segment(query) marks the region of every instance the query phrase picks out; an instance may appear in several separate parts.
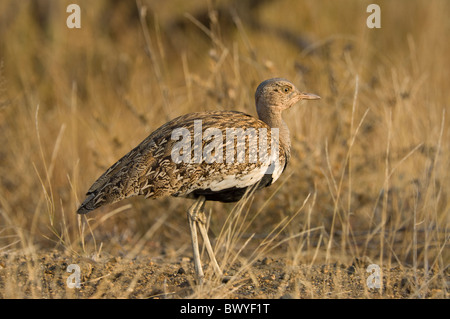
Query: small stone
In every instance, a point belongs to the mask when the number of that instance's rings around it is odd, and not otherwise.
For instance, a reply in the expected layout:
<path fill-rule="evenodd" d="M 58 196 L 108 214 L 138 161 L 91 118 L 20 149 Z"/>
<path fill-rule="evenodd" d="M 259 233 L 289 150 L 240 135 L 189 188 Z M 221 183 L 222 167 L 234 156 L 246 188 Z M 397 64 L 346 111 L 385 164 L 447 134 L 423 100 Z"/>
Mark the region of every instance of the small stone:
<path fill-rule="evenodd" d="M 261 261 L 262 265 L 270 265 L 273 261 L 273 259 L 269 257 L 265 257 L 262 261 L 262 263 Z"/>

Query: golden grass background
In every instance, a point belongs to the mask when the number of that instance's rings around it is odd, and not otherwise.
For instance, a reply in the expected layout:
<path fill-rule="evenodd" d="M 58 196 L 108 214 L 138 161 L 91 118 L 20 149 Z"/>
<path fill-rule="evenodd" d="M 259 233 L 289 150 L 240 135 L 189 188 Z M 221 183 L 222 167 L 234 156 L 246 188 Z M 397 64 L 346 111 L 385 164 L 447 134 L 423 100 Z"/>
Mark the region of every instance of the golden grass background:
<path fill-rule="evenodd" d="M 260 81 L 272 77 L 285 77 L 302 89 L 322 96 L 319 102 L 301 103 L 283 114 L 291 132 L 292 157 L 286 172 L 275 185 L 254 195 L 242 207 L 229 204 L 212 203 L 211 232 L 219 240 L 218 253 L 225 261 L 232 238 L 224 235 L 231 211 L 248 213 L 246 221 L 236 219 L 243 227 L 235 239 L 234 253 L 245 259 L 261 243 L 272 245 L 268 255 L 287 259 L 290 265 L 344 263 L 367 256 L 375 263 L 389 267 L 395 265 L 428 271 L 443 277 L 441 297 L 447 297 L 449 262 L 448 242 L 450 178 L 449 132 L 450 40 L 449 2 L 444 0 L 420 1 L 377 1 L 381 8 L 382 29 L 366 28 L 368 1 L 194 1 L 77 1 L 81 8 L 81 29 L 68 29 L 66 8 L 70 1 L 43 0 L 39 1 L 0 1 L 0 254 L 33 254 L 53 249 L 86 256 L 101 254 L 157 256 L 169 260 L 191 255 L 186 213 L 190 201 L 170 198 L 156 201 L 134 198 L 93 212 L 84 219 L 74 213 L 90 185 L 103 171 L 162 124 L 179 115 L 192 111 L 231 109 L 256 115 L 253 94 Z"/>

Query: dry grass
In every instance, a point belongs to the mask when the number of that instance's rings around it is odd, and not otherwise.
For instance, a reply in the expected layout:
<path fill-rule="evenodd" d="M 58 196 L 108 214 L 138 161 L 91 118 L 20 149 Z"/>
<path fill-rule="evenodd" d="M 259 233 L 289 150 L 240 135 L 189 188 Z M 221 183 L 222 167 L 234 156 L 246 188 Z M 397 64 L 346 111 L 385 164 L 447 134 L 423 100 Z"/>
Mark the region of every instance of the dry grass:
<path fill-rule="evenodd" d="M 448 1 L 378 1 L 382 9 L 382 28 L 374 31 L 365 27 L 367 1 L 273 1 L 252 9 L 232 1 L 140 1 L 136 2 L 77 1 L 82 9 L 82 29 L 67 29 L 65 1 L 1 1 L 0 6 L 0 183 L 0 268 L 13 276 L 0 283 L 0 297 L 43 297 L 42 284 L 15 286 L 22 267 L 4 266 L 18 255 L 27 256 L 24 266 L 28 283 L 42 278 L 36 262 L 43 251 L 56 250 L 70 256 L 98 259 L 105 254 L 127 258 L 151 256 L 170 262 L 191 255 L 185 212 L 189 201 L 176 199 L 149 201 L 137 197 L 80 218 L 75 212 L 88 186 L 110 165 L 167 120 L 191 111 L 233 109 L 255 115 L 253 93 L 259 81 L 279 75 L 322 97 L 320 102 L 299 105 L 284 114 L 291 131 L 293 151 L 288 169 L 277 184 L 236 205 L 212 203 L 210 225 L 221 265 L 239 264 L 232 282 L 225 286 L 214 280 L 208 290 L 194 290 L 190 297 L 226 297 L 244 275 L 252 277 L 251 265 L 265 257 L 282 258 L 289 267 L 346 264 L 365 256 L 385 269 L 396 267 L 412 270 L 416 283 L 410 297 L 448 297 L 450 182 L 449 126 L 450 44 L 447 40 L 450 29 Z M 316 294 L 305 276 L 298 277 L 307 295 L 315 297 L 339 297 L 339 292 Z M 145 5 L 146 15 L 139 16 L 137 6 Z M 372 297 L 366 287 L 360 297 Z M 64 292 L 56 297 L 74 297 Z M 430 284 L 441 288 L 431 292 Z M 130 297 L 130 289 L 120 297 Z"/>

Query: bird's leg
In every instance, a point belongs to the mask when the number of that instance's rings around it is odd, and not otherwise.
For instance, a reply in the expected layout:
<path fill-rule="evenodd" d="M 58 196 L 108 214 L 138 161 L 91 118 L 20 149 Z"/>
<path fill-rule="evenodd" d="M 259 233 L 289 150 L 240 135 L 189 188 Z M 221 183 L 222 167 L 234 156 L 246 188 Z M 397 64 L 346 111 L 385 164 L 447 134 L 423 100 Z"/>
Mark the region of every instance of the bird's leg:
<path fill-rule="evenodd" d="M 199 197 L 204 199 L 203 200 L 202 204 L 201 204 L 196 216 L 196 221 L 206 247 L 209 256 L 216 274 L 219 278 L 222 278 L 223 274 L 218 264 L 207 233 L 206 224 L 206 217 L 204 213 L 205 201 L 204 197 L 203 196 Z"/>
<path fill-rule="evenodd" d="M 197 278 L 198 284 L 201 285 L 203 284 L 203 278 L 204 276 L 200 258 L 197 233 L 197 215 L 199 210 L 204 202 L 204 198 L 200 197 L 188 210 L 188 220 L 190 228 L 193 253 L 194 266 Z"/>

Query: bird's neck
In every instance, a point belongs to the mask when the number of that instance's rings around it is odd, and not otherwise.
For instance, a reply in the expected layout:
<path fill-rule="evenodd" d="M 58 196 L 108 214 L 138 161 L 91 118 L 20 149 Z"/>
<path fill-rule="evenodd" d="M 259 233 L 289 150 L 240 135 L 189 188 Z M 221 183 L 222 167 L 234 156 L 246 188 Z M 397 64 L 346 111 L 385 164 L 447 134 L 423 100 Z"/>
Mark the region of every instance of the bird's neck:
<path fill-rule="evenodd" d="M 290 137 L 289 130 L 287 125 L 282 118 L 281 111 L 275 111 L 268 108 L 264 108 L 263 111 L 258 110 L 258 115 L 260 120 L 264 122 L 272 128 L 279 128 L 279 140 L 281 148 L 287 153 L 289 153 L 291 144 L 290 141 Z"/>

